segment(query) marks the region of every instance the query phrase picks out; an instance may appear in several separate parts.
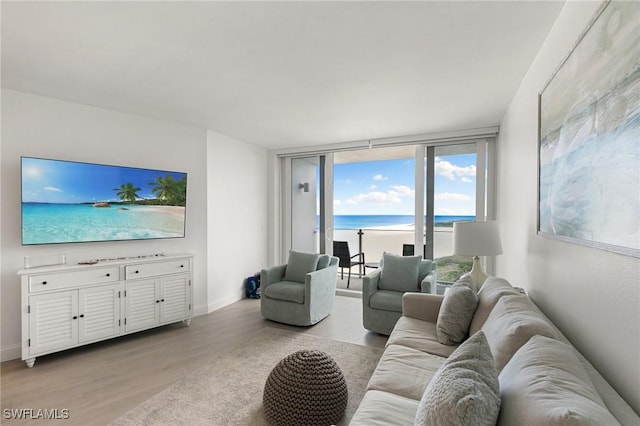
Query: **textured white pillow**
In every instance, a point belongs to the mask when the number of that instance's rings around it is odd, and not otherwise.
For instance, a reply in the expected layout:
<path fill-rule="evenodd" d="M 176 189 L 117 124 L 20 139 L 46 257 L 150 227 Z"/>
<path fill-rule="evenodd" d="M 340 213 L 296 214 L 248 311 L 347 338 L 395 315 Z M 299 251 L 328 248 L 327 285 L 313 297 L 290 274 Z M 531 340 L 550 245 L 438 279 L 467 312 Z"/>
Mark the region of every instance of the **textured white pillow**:
<path fill-rule="evenodd" d="M 523 426 L 544 425 L 618 425 L 619 423 L 608 410 L 596 390 L 583 366 L 570 346 L 560 341 L 542 336 L 534 336 L 516 352 L 499 376 L 502 405 L 497 425 L 519 425 Z"/>
<path fill-rule="evenodd" d="M 445 426 L 455 425 L 464 426 L 474 426 L 495 425 L 500 409 L 499 386 L 497 372 L 486 337 L 483 332 L 479 331 L 459 346 L 449 357 L 436 373 L 426 388 L 418 407 L 415 419 L 414 425 Z"/>
<path fill-rule="evenodd" d="M 466 285 L 461 283 L 457 283 L 450 287 L 444 296 L 442 304 L 437 318 L 436 329 L 437 337 L 439 342 L 446 345 L 453 345 L 461 343 L 467 336 L 469 331 L 469 327 L 478 303 L 478 298 L 477 294 L 473 289 Z"/>

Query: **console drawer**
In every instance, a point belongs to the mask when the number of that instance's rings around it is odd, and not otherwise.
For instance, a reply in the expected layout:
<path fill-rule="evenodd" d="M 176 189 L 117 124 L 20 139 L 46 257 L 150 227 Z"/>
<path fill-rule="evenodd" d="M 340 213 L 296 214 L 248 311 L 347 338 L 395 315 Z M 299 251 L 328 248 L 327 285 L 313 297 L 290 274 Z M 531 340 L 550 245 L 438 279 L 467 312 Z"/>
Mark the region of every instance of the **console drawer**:
<path fill-rule="evenodd" d="M 190 271 L 190 263 L 189 259 L 178 259 L 176 260 L 170 260 L 166 261 L 125 266 L 125 280 L 137 279 L 170 274 Z"/>
<path fill-rule="evenodd" d="M 113 267 L 97 268 L 65 272 L 60 272 L 41 274 L 29 276 L 29 292 L 35 292 L 74 287 L 85 284 L 104 283 L 116 282 L 120 280 L 118 266 L 111 266 Z"/>

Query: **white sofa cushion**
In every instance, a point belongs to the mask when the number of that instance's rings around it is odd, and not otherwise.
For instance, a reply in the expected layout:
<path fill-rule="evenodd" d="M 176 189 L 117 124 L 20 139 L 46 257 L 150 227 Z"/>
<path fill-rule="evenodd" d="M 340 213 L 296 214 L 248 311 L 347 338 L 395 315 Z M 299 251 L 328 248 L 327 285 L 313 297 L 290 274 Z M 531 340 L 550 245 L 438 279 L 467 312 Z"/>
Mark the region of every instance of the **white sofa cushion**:
<path fill-rule="evenodd" d="M 481 329 L 486 335 L 499 373 L 516 351 L 532 337 L 537 334 L 553 338 L 560 337 L 553 326 L 526 295 L 505 295 L 500 298 L 486 320 Z"/>
<path fill-rule="evenodd" d="M 380 390 L 416 400 L 420 400 L 428 383 L 444 362 L 446 358 L 430 354 L 404 346 L 396 345 L 389 345 L 385 350 L 367 386 L 367 390 Z"/>
<path fill-rule="evenodd" d="M 571 347 L 563 342 L 542 336 L 534 336 L 516 352 L 499 376 L 502 404 L 498 425 L 519 425 L 524 426 L 543 425 L 615 425 L 619 424 L 606 407 L 591 381 L 586 371 Z"/>
<path fill-rule="evenodd" d="M 469 328 L 469 335 L 475 334 L 482 326 L 500 298 L 505 295 L 514 295 L 521 294 L 519 290 L 515 289 L 508 281 L 502 278 L 493 277 L 489 277 L 483 284 L 478 293 L 478 304 Z"/>
<path fill-rule="evenodd" d="M 495 425 L 498 418 L 501 402 L 499 392 L 498 374 L 485 334 L 481 331 L 472 336 L 455 350 L 436 373 L 427 387 L 416 412 L 415 425 L 444 426 L 452 425 L 471 426 Z"/>
<path fill-rule="evenodd" d="M 410 425 L 414 420 L 418 404 L 417 400 L 407 398 L 387 392 L 371 390 L 366 392 L 356 412 L 349 423 L 350 426 L 378 426 L 401 425 Z"/>
<path fill-rule="evenodd" d="M 436 324 L 431 322 L 423 321 L 415 318 L 402 316 L 397 322 L 392 332 L 387 341 L 386 347 L 395 344 L 405 346 L 438 356 L 447 357 L 457 348 L 457 345 L 451 346 L 443 345 L 437 340 Z"/>
<path fill-rule="evenodd" d="M 460 344 L 468 335 L 470 323 L 474 315 L 478 302 L 478 295 L 472 288 L 464 284 L 455 284 L 449 288 L 444 297 L 438 316 L 436 327 L 438 341 L 443 344 L 448 345 Z"/>

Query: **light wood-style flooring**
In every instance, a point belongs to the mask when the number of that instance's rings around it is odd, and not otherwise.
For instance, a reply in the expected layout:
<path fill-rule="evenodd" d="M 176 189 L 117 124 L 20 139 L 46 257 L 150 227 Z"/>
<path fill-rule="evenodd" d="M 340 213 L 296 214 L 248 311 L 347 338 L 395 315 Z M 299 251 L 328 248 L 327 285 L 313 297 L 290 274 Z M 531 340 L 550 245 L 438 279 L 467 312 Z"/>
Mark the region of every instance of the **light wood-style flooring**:
<path fill-rule="evenodd" d="M 1 363 L 1 405 L 0 424 L 105 425 L 164 389 L 185 375 L 195 370 L 236 345 L 248 339 L 265 327 L 275 327 L 352 343 L 383 348 L 387 337 L 366 331 L 362 326 L 361 298 L 337 296 L 334 311 L 329 317 L 312 327 L 296 327 L 283 325 L 266 320 L 260 315 L 260 300 L 244 299 L 207 315 L 195 317 L 188 328 L 179 323 L 63 352 L 37 358 L 35 367 L 30 369 L 19 359 Z M 6 409 L 68 409 L 70 419 L 49 421 L 42 420 L 20 421 L 5 419 Z"/>

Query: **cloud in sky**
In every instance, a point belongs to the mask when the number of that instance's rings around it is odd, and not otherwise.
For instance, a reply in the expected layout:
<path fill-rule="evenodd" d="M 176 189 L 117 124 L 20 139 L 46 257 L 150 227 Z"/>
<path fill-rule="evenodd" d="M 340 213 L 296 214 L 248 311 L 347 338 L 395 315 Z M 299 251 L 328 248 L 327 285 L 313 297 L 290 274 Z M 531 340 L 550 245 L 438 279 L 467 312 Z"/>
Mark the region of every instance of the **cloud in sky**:
<path fill-rule="evenodd" d="M 402 202 L 402 198 L 409 197 L 413 197 L 415 193 L 414 189 L 404 185 L 395 185 L 386 191 L 371 191 L 366 193 L 362 193 L 350 198 L 344 200 L 344 204 L 351 205 L 355 205 L 363 203 L 380 205 L 393 204 L 397 204 Z M 338 205 L 342 205 L 342 202 L 338 201 Z"/>
<path fill-rule="evenodd" d="M 473 200 L 473 198 L 465 194 L 458 193 L 442 192 L 444 193 L 436 193 L 435 195 L 435 199 L 438 200 L 443 200 L 464 201 L 468 201 Z"/>
<path fill-rule="evenodd" d="M 43 186 L 43 190 L 53 192 L 63 192 L 63 190 L 59 188 L 48 186 L 44 187 Z"/>
<path fill-rule="evenodd" d="M 436 174 L 446 177 L 451 180 L 455 180 L 459 179 L 465 182 L 473 182 L 469 177 L 476 177 L 476 165 L 458 166 L 448 161 L 441 159 L 437 157 L 435 160 L 435 170 Z"/>
<path fill-rule="evenodd" d="M 388 177 L 386 177 L 381 174 L 377 174 L 372 178 L 376 181 L 384 181 L 388 179 Z"/>

